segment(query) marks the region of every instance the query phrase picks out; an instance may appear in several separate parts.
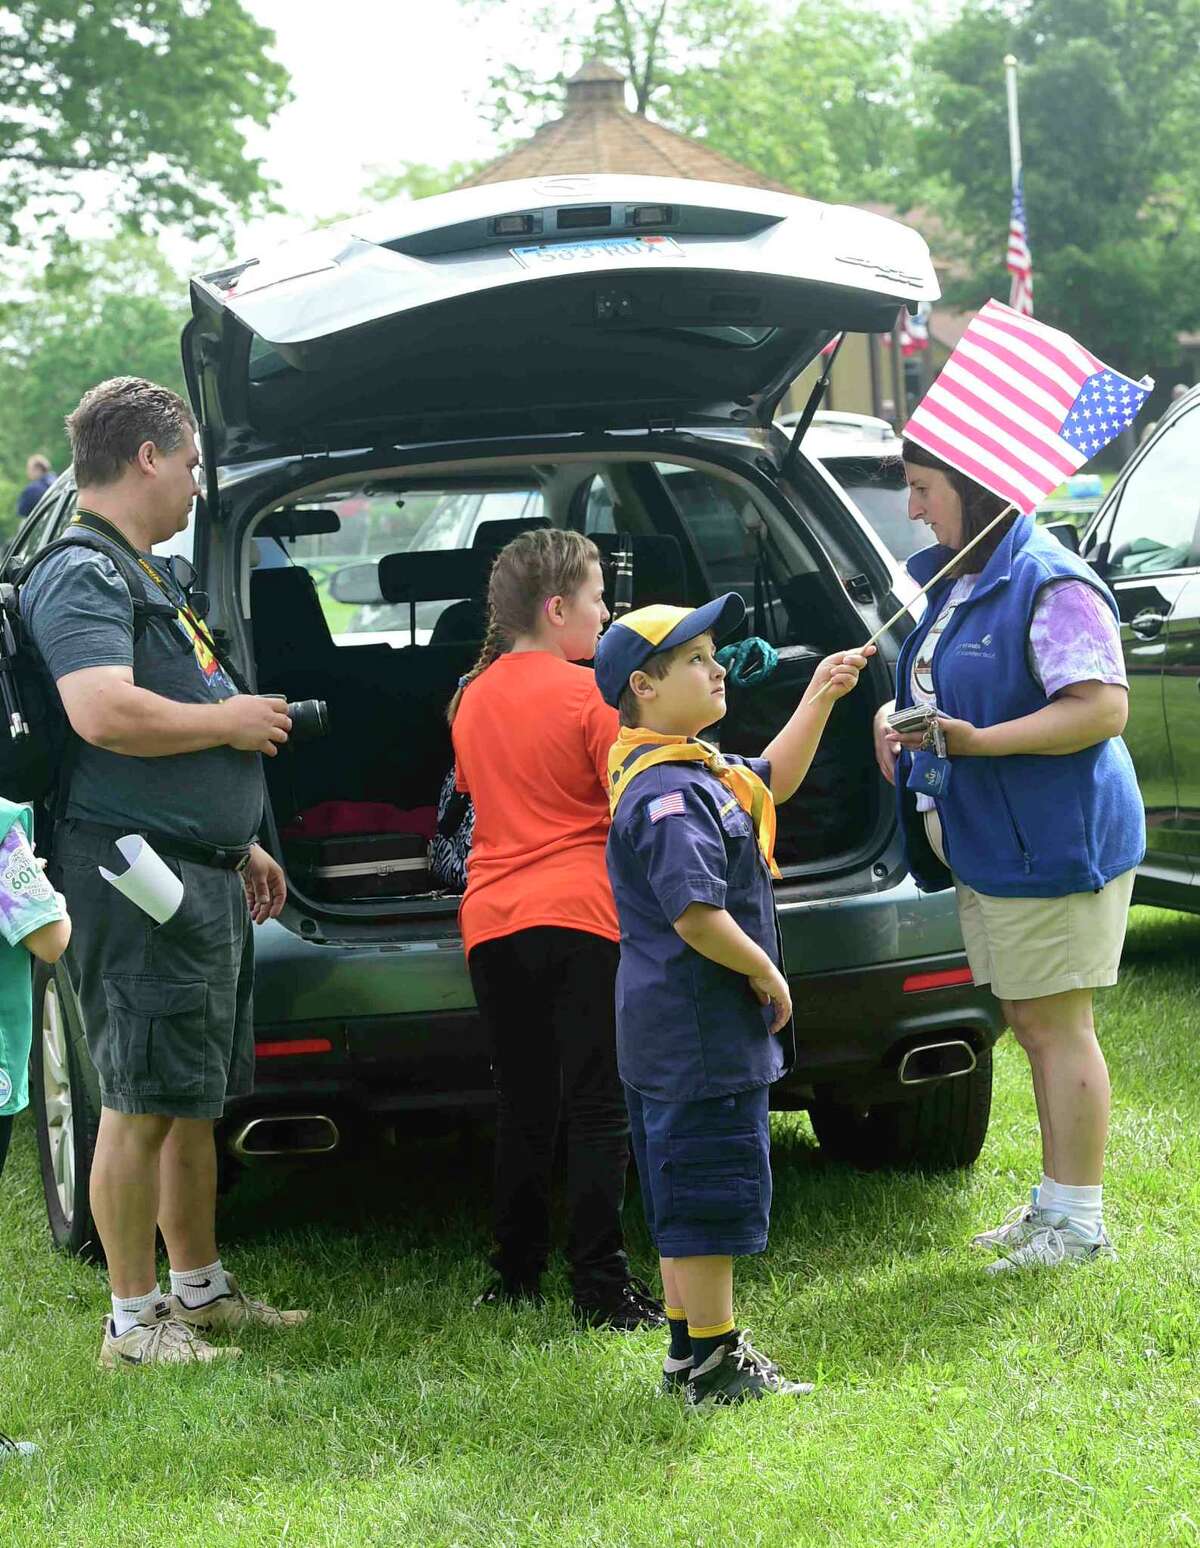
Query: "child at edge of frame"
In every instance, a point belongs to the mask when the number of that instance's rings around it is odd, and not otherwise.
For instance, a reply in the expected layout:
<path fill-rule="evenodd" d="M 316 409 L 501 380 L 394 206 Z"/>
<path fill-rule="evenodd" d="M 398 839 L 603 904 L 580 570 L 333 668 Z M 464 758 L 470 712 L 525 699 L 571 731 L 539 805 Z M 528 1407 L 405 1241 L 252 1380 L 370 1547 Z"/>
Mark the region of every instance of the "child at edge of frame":
<path fill-rule="evenodd" d="M 49 965 L 62 955 L 70 939 L 70 922 L 65 903 L 44 875 L 44 864 L 33 853 L 31 808 L 0 798 L 0 933 L 8 949 L 0 948 L 0 1175 L 4 1170 L 15 1116 L 28 1105 L 28 1074 L 32 1037 L 32 995 L 28 959 L 18 946 Z M 31 1442 L 14 1441 L 0 1431 L 0 1469 L 11 1458 L 31 1455 L 36 1449 Z"/>
<path fill-rule="evenodd" d="M 836 653 L 822 660 L 794 713 L 758 759 L 723 755 L 697 737 L 725 715 L 724 670 L 714 655 L 719 641 L 742 624 L 746 606 L 733 592 L 694 609 L 656 605 L 631 612 L 612 623 L 597 649 L 595 676 L 603 699 L 618 709 L 621 728 L 608 760 L 612 826 L 606 858 L 622 931 L 616 994 L 618 1067 L 625 1089 L 646 1219 L 659 1256 L 671 1339 L 662 1377 L 665 1392 L 682 1392 L 691 1410 L 813 1390 L 790 1379 L 739 1330 L 733 1311 L 733 1258 L 766 1250 L 772 1186 L 769 1155 L 769 1088 L 795 1062 L 791 1004 L 773 895 L 776 803 L 791 798 L 807 773 L 834 703 L 853 689 L 874 647 Z"/>

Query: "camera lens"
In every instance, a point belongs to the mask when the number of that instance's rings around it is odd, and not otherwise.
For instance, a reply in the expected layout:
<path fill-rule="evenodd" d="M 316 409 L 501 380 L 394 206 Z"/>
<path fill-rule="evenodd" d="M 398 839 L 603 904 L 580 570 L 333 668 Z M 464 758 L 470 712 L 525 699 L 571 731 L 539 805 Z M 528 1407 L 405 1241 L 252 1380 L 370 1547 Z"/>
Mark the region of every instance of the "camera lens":
<path fill-rule="evenodd" d="M 303 742 L 325 736 L 329 730 L 328 704 L 318 698 L 287 703 L 287 713 L 292 723 L 290 739 L 295 742 Z"/>

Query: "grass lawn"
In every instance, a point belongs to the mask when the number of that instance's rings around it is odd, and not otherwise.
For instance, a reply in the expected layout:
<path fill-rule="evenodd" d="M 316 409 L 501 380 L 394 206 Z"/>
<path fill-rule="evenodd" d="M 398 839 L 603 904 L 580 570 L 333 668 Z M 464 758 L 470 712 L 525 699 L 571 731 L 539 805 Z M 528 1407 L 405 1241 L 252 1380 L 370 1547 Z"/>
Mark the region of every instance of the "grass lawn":
<path fill-rule="evenodd" d="M 965 1241 L 1020 1199 L 1035 1173 L 1033 1107 L 1024 1064 L 1010 1038 L 999 1049 L 993 1130 L 975 1171 L 951 1178 L 859 1177 L 821 1163 L 805 1119 L 777 1119 L 773 1248 L 740 1269 L 740 1318 L 794 1374 L 818 1380 L 816 1395 L 693 1419 L 656 1392 L 661 1337 L 574 1333 L 560 1279 L 546 1308 L 523 1315 L 471 1311 L 486 1241 L 488 1154 L 483 1135 L 408 1141 L 384 1163 L 250 1176 L 224 1204 L 224 1254 L 251 1290 L 315 1310 L 311 1325 L 293 1335 L 247 1338 L 245 1358 L 229 1368 L 101 1374 L 94 1366 L 107 1291 L 99 1271 L 52 1254 L 46 1245 L 29 1123 L 23 1120 L 0 1192 L 0 1429 L 41 1442 L 41 1459 L 0 1472 L 0 1544 L 443 1545 L 892 1545 L 1153 1545 L 1200 1542 L 1197 1217 L 1200 1210 L 1199 918 L 1135 910 L 1121 987 L 1102 996 L 1099 1016 L 1116 1089 L 1108 1222 L 1122 1259 L 1106 1267 L 1000 1281 L 983 1277 Z M 651 1261 L 635 1201 L 629 1208 L 632 1249 L 643 1273 Z"/>

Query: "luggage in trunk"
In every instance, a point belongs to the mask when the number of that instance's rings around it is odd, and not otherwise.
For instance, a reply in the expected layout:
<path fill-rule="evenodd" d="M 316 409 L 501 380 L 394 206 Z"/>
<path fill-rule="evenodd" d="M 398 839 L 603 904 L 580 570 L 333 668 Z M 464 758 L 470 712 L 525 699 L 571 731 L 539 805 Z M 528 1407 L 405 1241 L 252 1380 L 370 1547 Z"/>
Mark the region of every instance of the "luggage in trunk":
<path fill-rule="evenodd" d="M 428 864 L 428 842 L 423 836 L 404 832 L 287 840 L 284 850 L 288 868 L 300 888 L 314 899 L 333 902 L 384 897 L 402 897 L 431 892 L 435 888 Z"/>

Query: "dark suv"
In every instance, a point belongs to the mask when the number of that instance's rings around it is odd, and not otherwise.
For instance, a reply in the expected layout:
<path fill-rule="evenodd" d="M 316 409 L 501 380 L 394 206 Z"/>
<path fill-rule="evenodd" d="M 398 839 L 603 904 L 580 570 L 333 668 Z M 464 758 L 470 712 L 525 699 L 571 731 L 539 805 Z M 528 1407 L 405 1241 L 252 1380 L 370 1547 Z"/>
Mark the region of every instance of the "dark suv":
<path fill-rule="evenodd" d="M 216 629 L 259 689 L 328 701 L 333 733 L 269 762 L 266 843 L 287 863 L 281 832 L 298 812 L 330 799 L 429 808 L 452 761 L 444 706 L 480 646 L 488 553 L 511 532 L 540 521 L 592 532 L 607 551 L 630 539 L 635 606 L 659 600 L 693 604 L 732 588 L 746 596 L 752 630 L 777 644 L 781 664 L 765 685 L 732 694 L 721 744 L 757 753 L 790 713 L 824 653 L 863 640 L 894 612 L 908 582 L 843 494 L 772 423 L 781 395 L 836 330 L 889 331 L 900 307 L 938 294 L 926 247 L 914 231 L 882 218 L 756 190 L 688 182 L 596 177 L 490 186 L 396 207 L 194 280 L 183 350 L 207 482 L 188 537 Z M 892 631 L 858 691 L 837 706 L 804 790 L 780 812 L 778 899 L 797 1013 L 799 1065 L 774 1094 L 779 1106 L 808 1108 L 820 1142 L 836 1155 L 863 1165 L 958 1166 L 976 1158 L 988 1125 L 996 1006 L 969 979 L 952 894 L 920 896 L 904 866 L 891 797 L 872 759 L 872 712 L 887 698 L 902 627 Z M 257 1092 L 228 1113 L 222 1132 L 239 1157 L 329 1150 L 373 1128 L 490 1102 L 489 1065 L 456 926 L 457 898 L 443 894 L 320 902 L 294 870 L 283 918 L 257 931 Z M 86 1183 L 97 1101 L 70 986 L 61 973 L 38 981 L 34 1088 L 48 1210 L 55 1238 L 77 1248 L 87 1240 Z M 7 572 L 63 527 L 74 493 L 64 475 L 14 543 Z"/>
<path fill-rule="evenodd" d="M 1122 472 L 1082 538 L 1081 551 L 1112 588 L 1118 602 L 1130 692 L 1129 721 L 1124 735 L 1135 764 L 1147 812 L 1147 853 L 1135 886 L 1135 901 L 1200 912 L 1200 386 L 1174 403 Z"/>

